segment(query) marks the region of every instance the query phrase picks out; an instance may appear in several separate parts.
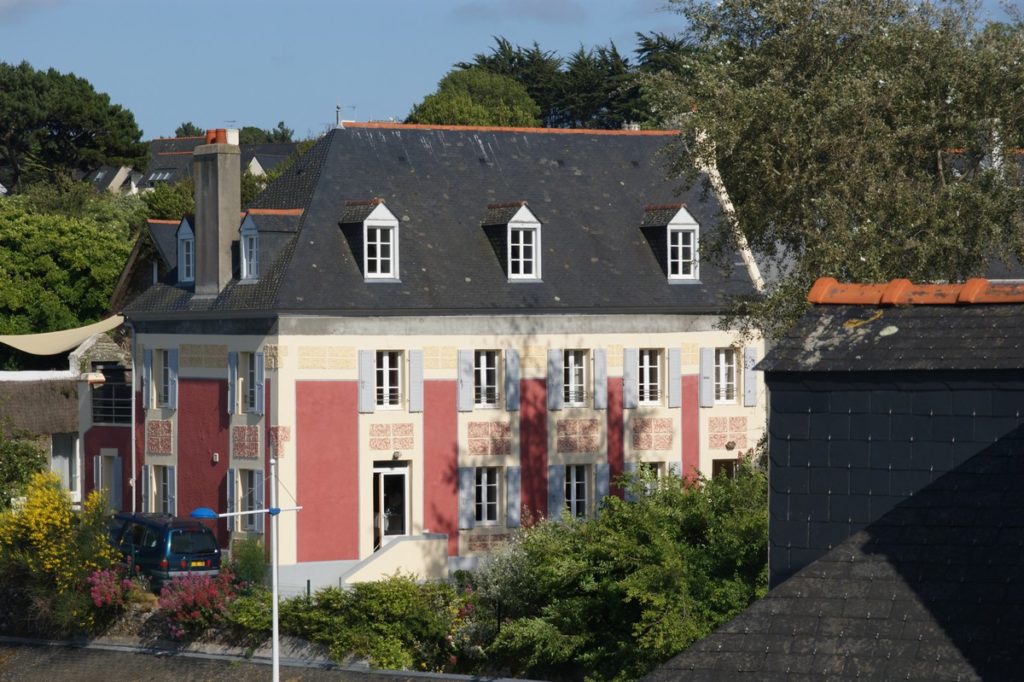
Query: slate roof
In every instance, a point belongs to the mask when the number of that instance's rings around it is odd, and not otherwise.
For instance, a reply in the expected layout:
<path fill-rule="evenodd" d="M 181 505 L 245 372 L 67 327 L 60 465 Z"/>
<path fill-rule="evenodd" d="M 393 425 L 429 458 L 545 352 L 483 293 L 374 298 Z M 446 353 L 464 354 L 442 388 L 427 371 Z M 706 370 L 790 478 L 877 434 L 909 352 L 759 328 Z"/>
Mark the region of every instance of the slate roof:
<path fill-rule="evenodd" d="M 791 372 L 823 371 L 828 372 L 906 370 L 996 370 L 1024 368 L 1024 305 L 1007 305 L 1024 301 L 1024 285 L 972 280 L 964 284 L 914 286 L 905 280 L 894 280 L 903 287 L 901 298 L 895 294 L 894 283 L 875 285 L 840 285 L 832 279 L 823 284 L 832 287 L 774 347 L 757 368 L 762 371 Z M 886 287 L 894 296 L 886 297 Z"/>
<path fill-rule="evenodd" d="M 147 228 L 158 253 L 168 268 L 177 268 L 177 246 L 176 233 L 181 221 L 173 221 L 149 219 L 147 223 Z M 190 223 L 195 221 L 190 218 Z"/>
<path fill-rule="evenodd" d="M 658 153 L 674 134 L 596 131 L 561 134 L 541 130 L 450 128 L 366 124 L 331 131 L 254 201 L 254 208 L 304 209 L 297 240 L 276 256 L 276 283 L 260 281 L 261 296 L 271 312 L 355 314 L 434 314 L 514 311 L 718 313 L 724 310 L 732 296 L 753 294 L 753 287 L 737 253 L 722 267 L 703 262 L 700 281 L 670 285 L 640 227 L 645 206 L 678 202 L 676 183 L 666 179 L 666 161 Z M 381 197 L 400 222 L 400 283 L 365 283 L 339 222 L 347 202 L 373 198 Z M 542 281 L 509 283 L 480 223 L 490 204 L 526 201 L 542 225 Z M 246 309 L 231 286 L 215 301 L 187 302 L 157 286 L 139 298 L 127 312 L 155 318 L 163 311 L 189 309 L 213 312 Z M 719 205 L 703 197 L 699 183 L 682 197 L 703 230 L 715 230 Z"/>
<path fill-rule="evenodd" d="M 1024 473 L 1024 426 L 1018 429 L 944 475 L 774 589 L 744 612 L 652 673 L 647 680 L 829 680 L 833 679 L 940 680 L 1019 679 L 1024 665 Z"/>
<path fill-rule="evenodd" d="M 206 143 L 206 136 L 175 138 L 158 138 L 150 141 L 150 157 L 143 176 L 143 182 L 149 183 L 151 174 L 158 170 L 169 170 L 172 176 L 164 181 L 172 183 L 192 175 L 193 165 L 192 153 L 195 147 Z M 242 172 L 246 169 L 254 157 L 258 158 L 265 171 L 269 171 L 281 163 L 296 150 L 297 143 L 268 143 L 258 144 L 240 145 L 240 161 Z"/>
<path fill-rule="evenodd" d="M 641 224 L 642 227 L 666 226 L 670 222 L 684 205 L 678 204 L 654 205 L 644 206 L 644 215 Z"/>

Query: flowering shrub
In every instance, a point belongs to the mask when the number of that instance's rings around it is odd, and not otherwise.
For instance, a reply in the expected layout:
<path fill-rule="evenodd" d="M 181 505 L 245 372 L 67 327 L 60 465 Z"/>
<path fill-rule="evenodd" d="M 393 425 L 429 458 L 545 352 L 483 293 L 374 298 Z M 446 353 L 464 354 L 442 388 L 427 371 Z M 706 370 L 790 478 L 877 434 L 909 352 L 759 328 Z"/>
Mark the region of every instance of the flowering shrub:
<path fill-rule="evenodd" d="M 132 581 L 124 575 L 125 571 L 116 569 L 102 569 L 94 572 L 87 580 L 90 587 L 90 597 L 97 608 L 110 608 L 119 609 L 124 607 L 127 603 L 127 598 L 133 586 Z"/>
<path fill-rule="evenodd" d="M 168 633 L 172 639 L 183 639 L 196 636 L 206 629 L 224 621 L 226 608 L 237 596 L 233 574 L 227 569 L 223 569 L 217 578 L 201 574 L 194 574 L 174 578 L 170 584 L 164 586 L 159 599 L 159 609 L 166 617 Z"/>

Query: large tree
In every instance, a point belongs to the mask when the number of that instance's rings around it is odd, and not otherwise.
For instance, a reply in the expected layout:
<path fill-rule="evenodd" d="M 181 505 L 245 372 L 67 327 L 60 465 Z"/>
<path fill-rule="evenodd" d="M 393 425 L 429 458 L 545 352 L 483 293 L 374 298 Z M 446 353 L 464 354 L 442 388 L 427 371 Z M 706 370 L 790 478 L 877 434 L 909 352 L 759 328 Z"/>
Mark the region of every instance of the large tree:
<path fill-rule="evenodd" d="M 803 308 L 803 296 L 816 276 L 834 276 L 841 280 L 882 281 L 895 277 L 928 280 L 958 279 L 981 274 L 996 255 L 1024 255 L 1024 206 L 1019 149 L 1024 139 L 1024 26 L 985 24 L 967 0 L 952 0 L 938 5 L 910 0 L 672 0 L 690 26 L 680 76 L 665 76 L 647 87 L 657 110 L 685 130 L 678 148 L 676 172 L 693 180 L 693 168 L 715 161 L 735 205 L 735 220 L 751 245 L 780 276 L 765 299 L 747 305 L 745 319 L 772 335 L 782 333 Z M 702 255 L 712 257 L 718 244 L 703 242 Z"/>
<path fill-rule="evenodd" d="M 141 142 L 141 133 L 131 112 L 111 102 L 109 96 L 95 91 L 89 82 L 72 74 L 64 74 L 54 70 L 36 71 L 26 61 L 16 66 L 0 62 L 0 171 L 4 182 L 18 189 L 25 181 L 38 180 L 52 181 L 59 177 L 69 177 L 76 171 L 86 172 L 102 165 L 123 165 L 144 166 L 148 153 L 148 146 Z"/>
<path fill-rule="evenodd" d="M 477 68 L 472 69 L 452 71 L 439 82 L 437 91 L 415 106 L 406 121 L 410 123 L 423 123 L 461 125 L 538 126 L 540 110 L 523 86 L 510 77 Z"/>

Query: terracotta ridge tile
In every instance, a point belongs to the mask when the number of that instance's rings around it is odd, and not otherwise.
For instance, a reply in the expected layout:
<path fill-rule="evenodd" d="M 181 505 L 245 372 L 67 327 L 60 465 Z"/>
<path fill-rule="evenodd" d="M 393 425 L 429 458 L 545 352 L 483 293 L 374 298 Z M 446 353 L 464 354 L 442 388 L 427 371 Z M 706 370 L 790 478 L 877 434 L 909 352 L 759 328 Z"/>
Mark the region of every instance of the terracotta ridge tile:
<path fill-rule="evenodd" d="M 675 203 L 673 204 L 658 204 L 644 205 L 644 211 L 678 210 L 687 206 L 683 203 Z"/>
<path fill-rule="evenodd" d="M 517 200 L 519 201 L 505 202 L 491 203 L 487 204 L 487 208 L 490 209 L 515 208 L 528 205 L 526 200 Z"/>
<path fill-rule="evenodd" d="M 180 224 L 181 219 L 176 220 L 166 219 L 147 219 L 147 223 L 166 224 Z"/>
<path fill-rule="evenodd" d="M 894 279 L 887 283 L 840 283 L 832 277 L 821 277 L 811 287 L 807 297 L 808 302 L 816 304 L 865 305 L 887 306 L 900 305 L 953 305 L 1011 303 L 1024 303 L 1024 283 L 992 282 L 983 278 L 972 278 L 963 283 L 929 284 L 913 284 L 909 279 Z"/>
<path fill-rule="evenodd" d="M 256 215 L 279 216 L 299 216 L 303 214 L 304 209 L 300 208 L 283 209 L 263 208 L 250 208 L 240 214 L 243 216 L 247 214 Z"/>
<path fill-rule="evenodd" d="M 580 129 L 526 127 L 474 126 L 418 124 L 409 124 L 385 122 L 345 122 L 342 128 L 393 129 L 467 131 L 494 132 L 521 132 L 535 134 L 558 134 L 603 135 L 651 136 L 671 136 L 678 135 L 680 131 L 672 129 L 660 130 L 632 130 Z"/>
<path fill-rule="evenodd" d="M 379 197 L 373 197 L 372 199 L 364 200 L 346 200 L 344 204 L 346 206 L 367 206 L 385 204 L 384 199 Z"/>

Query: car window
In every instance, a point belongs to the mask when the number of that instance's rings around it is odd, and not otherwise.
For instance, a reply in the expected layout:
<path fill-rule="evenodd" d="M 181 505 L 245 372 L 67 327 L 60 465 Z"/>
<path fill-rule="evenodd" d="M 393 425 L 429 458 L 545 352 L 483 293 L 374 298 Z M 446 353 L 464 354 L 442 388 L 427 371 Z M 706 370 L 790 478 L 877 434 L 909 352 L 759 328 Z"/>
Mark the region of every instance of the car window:
<path fill-rule="evenodd" d="M 157 547 L 160 538 L 160 534 L 152 528 L 147 528 L 142 542 L 143 546 L 147 548 L 153 548 Z"/>
<path fill-rule="evenodd" d="M 215 551 L 217 547 L 215 538 L 209 531 L 180 530 L 172 531 L 171 540 L 171 552 L 175 554 L 206 553 Z"/>
<path fill-rule="evenodd" d="M 122 537 L 122 545 L 133 546 L 142 546 L 143 539 L 147 528 L 138 524 L 131 524 Z"/>

